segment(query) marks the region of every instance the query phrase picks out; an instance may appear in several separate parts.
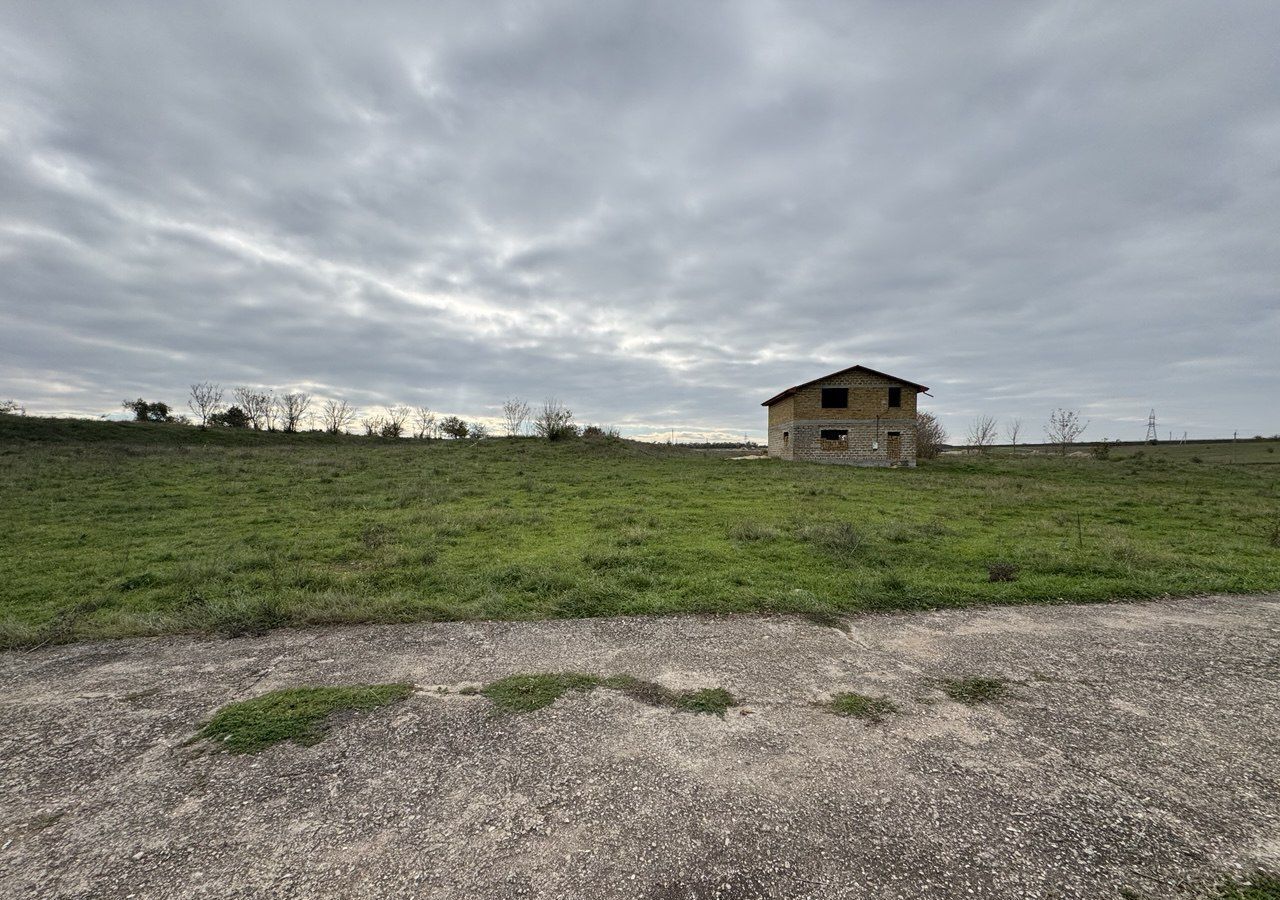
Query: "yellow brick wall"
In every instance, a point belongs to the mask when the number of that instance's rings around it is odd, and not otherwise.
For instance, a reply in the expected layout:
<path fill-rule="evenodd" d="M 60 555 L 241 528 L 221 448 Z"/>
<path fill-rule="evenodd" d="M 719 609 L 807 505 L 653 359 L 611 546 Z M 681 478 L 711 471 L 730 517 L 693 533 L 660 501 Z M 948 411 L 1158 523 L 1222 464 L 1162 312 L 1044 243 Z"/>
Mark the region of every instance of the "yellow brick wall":
<path fill-rule="evenodd" d="M 777 421 L 826 419 L 831 420 L 862 419 L 891 419 L 914 420 L 916 416 L 916 392 L 914 388 L 899 385 L 891 380 L 859 373 L 826 379 L 818 383 L 804 388 L 774 407 L 781 406 L 783 402 L 792 404 L 786 415 Z M 849 389 L 848 408 L 821 408 L 821 391 L 822 387 L 845 387 Z M 901 408 L 888 408 L 888 390 L 890 386 L 902 386 Z M 771 413 L 770 422 L 774 421 Z"/>

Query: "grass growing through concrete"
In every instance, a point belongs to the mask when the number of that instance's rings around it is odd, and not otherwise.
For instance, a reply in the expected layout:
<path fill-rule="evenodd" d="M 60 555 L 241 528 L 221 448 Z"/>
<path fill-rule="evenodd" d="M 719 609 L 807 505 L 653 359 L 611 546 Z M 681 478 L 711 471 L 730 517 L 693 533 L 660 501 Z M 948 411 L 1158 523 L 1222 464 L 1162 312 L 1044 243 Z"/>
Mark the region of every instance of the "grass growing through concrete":
<path fill-rule="evenodd" d="M 1280 900 L 1280 877 L 1263 873 L 1244 879 L 1231 879 L 1221 886 L 1212 896 L 1213 900 Z"/>
<path fill-rule="evenodd" d="M 943 691 L 953 700 L 970 705 L 997 701 L 1007 693 L 1007 683 L 1005 679 L 990 677 L 970 676 L 956 679 L 943 679 L 942 684 Z"/>
<path fill-rule="evenodd" d="M 823 704 L 829 711 L 841 716 L 853 717 L 876 723 L 882 722 L 887 715 L 897 712 L 897 706 L 887 698 L 868 696 L 853 692 L 836 693 L 827 703 Z"/>
<path fill-rule="evenodd" d="M 498 711 L 506 713 L 527 713 L 549 706 L 566 693 L 572 691 L 582 692 L 591 690 L 599 684 L 599 679 L 593 676 L 569 672 L 570 673 L 515 674 L 486 685 L 479 691 L 490 700 Z"/>
<path fill-rule="evenodd" d="M 863 611 L 1280 589 L 1280 547 L 1272 545 L 1280 504 L 1280 464 L 1216 465 L 1115 452 L 1110 460 L 1002 455 L 950 458 L 912 470 L 872 470 L 775 462 L 736 462 L 674 448 L 609 440 L 441 442 L 402 441 L 0 416 L 0 647 L 184 631 L 244 634 L 282 626 L 462 619 L 524 619 L 674 613 L 787 613 L 834 617 Z M 987 566 L 995 559 L 1018 567 L 1016 580 L 992 582 Z M 1280 455 L 1251 444 L 1255 457 L 1280 462 Z"/>
<path fill-rule="evenodd" d="M 255 753 L 282 741 L 290 740 L 308 747 L 323 739 L 327 730 L 329 717 L 337 712 L 347 710 L 368 711 L 403 700 L 412 694 L 414 688 L 408 684 L 386 684 L 339 687 L 308 687 L 277 690 L 246 701 L 235 702 L 222 707 L 202 728 L 193 739 L 206 739 L 216 743 L 218 748 L 236 753 Z"/>
<path fill-rule="evenodd" d="M 625 675 L 601 677 L 581 673 L 568 672 L 512 675 L 486 685 L 478 691 L 492 701 L 497 711 L 504 713 L 527 713 L 550 705 L 569 691 L 585 692 L 598 688 L 616 690 L 639 702 L 688 712 L 723 716 L 728 708 L 739 704 L 732 694 L 721 688 L 710 688 L 694 691 L 676 692 L 656 683 Z"/>

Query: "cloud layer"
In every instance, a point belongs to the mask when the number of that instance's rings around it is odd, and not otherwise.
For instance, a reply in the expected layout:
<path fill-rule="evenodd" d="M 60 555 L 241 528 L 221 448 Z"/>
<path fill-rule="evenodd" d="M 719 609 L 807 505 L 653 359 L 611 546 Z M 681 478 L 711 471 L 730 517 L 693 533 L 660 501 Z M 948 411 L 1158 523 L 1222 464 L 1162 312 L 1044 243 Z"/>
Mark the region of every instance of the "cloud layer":
<path fill-rule="evenodd" d="M 367 405 L 407 402 L 473 418 L 493 414 L 507 395 L 562 398 L 585 420 L 616 424 L 629 434 L 763 434 L 762 400 L 788 385 L 858 362 L 933 386 L 931 406 L 957 435 L 976 413 L 1024 418 L 1033 437 L 1053 406 L 1076 406 L 1093 419 L 1090 436 L 1141 437 L 1151 406 L 1166 428 L 1199 436 L 1280 431 L 1280 8 L 1265 3 L 1175 4 L 582 3 L 438 4 L 7 4 L 0 9 L 0 393 L 18 398 L 33 412 L 102 414 L 130 395 L 180 402 L 191 380 L 297 387 Z"/>

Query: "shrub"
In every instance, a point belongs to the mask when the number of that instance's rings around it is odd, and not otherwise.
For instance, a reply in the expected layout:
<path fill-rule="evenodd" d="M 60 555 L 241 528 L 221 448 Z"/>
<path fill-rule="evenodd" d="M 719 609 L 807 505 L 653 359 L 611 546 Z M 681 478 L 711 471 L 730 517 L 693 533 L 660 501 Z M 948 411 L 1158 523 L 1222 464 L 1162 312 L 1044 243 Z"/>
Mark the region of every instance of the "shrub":
<path fill-rule="evenodd" d="M 1110 459 L 1112 443 L 1105 439 L 1099 443 L 1092 446 L 1091 452 L 1094 458 L 1100 460 L 1106 460 Z"/>
<path fill-rule="evenodd" d="M 1195 464 L 1199 464 L 1203 463 L 1203 459 L 1199 455 L 1195 455 L 1190 458 L 1191 462 Z"/>
<path fill-rule="evenodd" d="M 947 435 L 939 420 L 933 414 L 926 412 L 919 412 L 917 416 L 917 458 L 922 459 L 933 459 L 947 439 Z"/>
<path fill-rule="evenodd" d="M 534 427 L 537 434 L 549 440 L 560 440 L 579 436 L 578 428 L 573 422 L 573 413 L 559 401 L 553 398 L 548 398 L 534 417 Z"/>
<path fill-rule="evenodd" d="M 1004 561 L 991 562 L 987 567 L 989 582 L 1011 582 L 1015 581 L 1020 570 L 1019 566 L 1010 562 Z"/>
<path fill-rule="evenodd" d="M 456 439 L 463 439 L 467 437 L 469 432 L 469 427 L 466 422 L 455 416 L 449 416 L 440 420 L 439 425 L 440 432 L 447 436 Z"/>
<path fill-rule="evenodd" d="M 143 422 L 167 422 L 174 421 L 170 406 L 162 402 L 149 403 L 141 398 L 132 401 L 126 400 L 122 402 L 122 407 L 133 412 L 136 421 Z"/>
<path fill-rule="evenodd" d="M 209 425 L 233 428 L 247 428 L 252 423 L 249 417 L 239 406 L 232 406 L 225 411 L 209 415 Z"/>

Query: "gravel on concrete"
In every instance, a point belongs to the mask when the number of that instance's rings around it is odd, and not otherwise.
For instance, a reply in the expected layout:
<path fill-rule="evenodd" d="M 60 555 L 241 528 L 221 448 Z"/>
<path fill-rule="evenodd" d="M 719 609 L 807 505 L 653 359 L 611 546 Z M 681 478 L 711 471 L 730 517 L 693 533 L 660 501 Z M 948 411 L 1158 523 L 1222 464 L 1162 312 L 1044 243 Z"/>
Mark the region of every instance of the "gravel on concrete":
<path fill-rule="evenodd" d="M 88 643 L 0 655 L 0 894 L 7 897 L 809 898 L 1030 898 L 1193 897 L 1223 874 L 1280 869 L 1280 595 L 988 609 L 858 616 L 844 630 L 787 617 L 670 617 L 511 623 L 464 623 L 284 630 L 249 638 L 179 637 Z M 284 686 L 402 682 L 419 686 L 411 699 L 379 711 L 346 715 L 317 746 L 279 745 L 241 757 L 185 743 L 218 706 Z M 488 700 L 458 690 L 516 672 L 631 673 L 676 689 L 723 686 L 746 702 L 723 718 L 647 706 L 609 689 L 573 694 L 526 716 L 496 716 Z M 877 724 L 830 714 L 816 704 L 842 690 L 891 698 L 898 710 Z M 966 705 L 947 698 L 941 680 L 974 675 L 1008 679 L 1008 691 L 993 704 Z"/>

